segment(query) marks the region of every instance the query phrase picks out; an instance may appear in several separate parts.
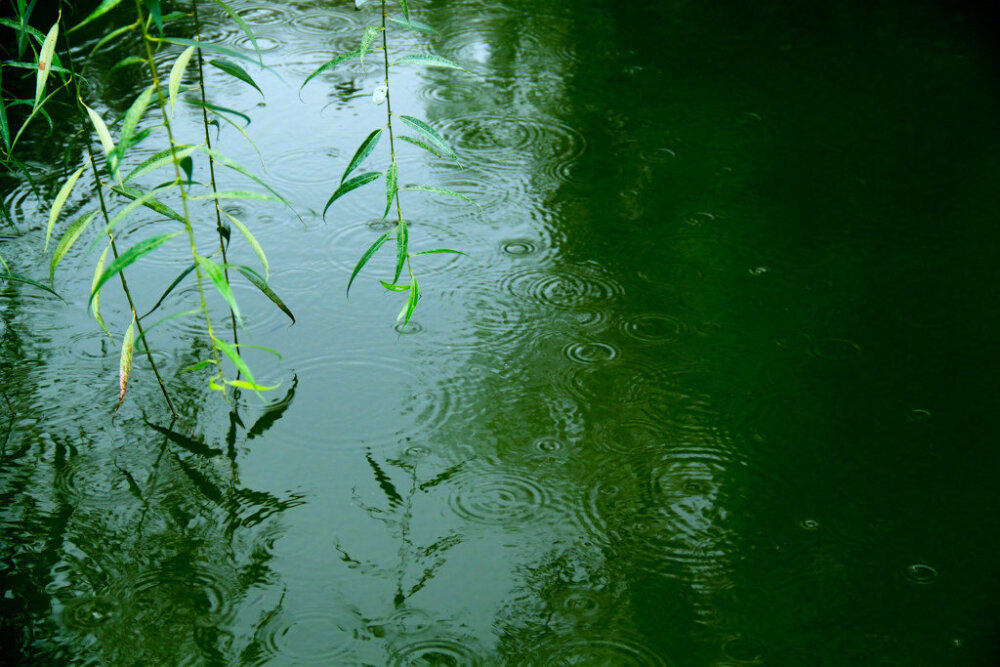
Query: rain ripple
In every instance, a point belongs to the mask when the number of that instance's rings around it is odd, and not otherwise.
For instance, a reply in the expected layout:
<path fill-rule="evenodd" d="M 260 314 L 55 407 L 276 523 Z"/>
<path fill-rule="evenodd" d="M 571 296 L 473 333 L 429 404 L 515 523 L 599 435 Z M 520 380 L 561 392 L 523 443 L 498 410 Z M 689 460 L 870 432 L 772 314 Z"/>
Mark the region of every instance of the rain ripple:
<path fill-rule="evenodd" d="M 502 288 L 518 297 L 527 298 L 541 305 L 561 309 L 574 309 L 595 304 L 612 302 L 624 295 L 624 288 L 595 264 L 583 264 L 565 269 L 547 270 L 543 268 L 534 268 L 510 273 L 504 276 L 501 282 Z"/>
<path fill-rule="evenodd" d="M 584 637 L 578 636 L 560 637 L 543 642 L 535 646 L 530 652 L 531 657 L 519 663 L 523 665 L 633 665 L 639 667 L 666 667 L 670 664 L 655 652 L 643 639 L 623 634 L 617 634 L 609 637 Z"/>
<path fill-rule="evenodd" d="M 466 473 L 454 480 L 452 492 L 448 502 L 455 514 L 472 523 L 513 527 L 539 518 L 553 510 L 552 496 L 541 482 L 526 475 L 521 476 L 507 472 Z"/>

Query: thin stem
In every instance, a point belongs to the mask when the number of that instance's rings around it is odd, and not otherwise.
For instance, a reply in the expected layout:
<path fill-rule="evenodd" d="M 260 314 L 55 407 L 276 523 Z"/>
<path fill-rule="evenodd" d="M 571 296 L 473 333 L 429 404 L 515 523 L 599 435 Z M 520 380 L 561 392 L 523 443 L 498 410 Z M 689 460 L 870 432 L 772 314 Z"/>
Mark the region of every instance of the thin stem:
<path fill-rule="evenodd" d="M 165 99 L 153 55 L 147 22 L 141 20 L 143 16 L 141 0 L 135 0 L 135 5 L 141 24 L 143 40 L 145 46 L 147 63 L 153 80 L 153 85 L 157 95 L 165 129 L 167 133 L 175 172 L 175 181 L 178 187 L 182 202 L 182 213 L 189 241 L 191 254 L 195 261 L 196 280 L 200 298 L 200 304 L 205 320 L 214 359 L 220 376 L 222 375 L 222 366 L 206 301 L 202 271 L 197 261 L 197 247 L 189 212 L 188 198 L 176 156 L 176 146 Z"/>
<path fill-rule="evenodd" d="M 140 338 L 144 343 L 143 347 L 162 394 L 173 418 L 176 418 L 178 414 L 168 393 L 164 382 L 145 338 L 145 331 L 136 313 L 134 302 L 127 281 L 124 269 L 118 275 L 130 309 L 133 315 Z M 90 165 L 94 176 L 100 208 L 107 229 L 110 219 L 104 196 L 96 160 L 89 141 L 85 142 Z M 87 115 L 82 106 L 81 92 L 75 71 L 74 62 L 72 56 L 72 47 L 67 35 L 63 34 L 63 38 L 66 45 L 66 61 L 74 84 L 76 95 L 76 106 L 82 120 L 87 123 Z M 119 255 L 116 244 L 114 233 L 109 230 L 108 235 L 114 258 L 118 259 Z"/>
<path fill-rule="evenodd" d="M 196 50 L 197 56 L 199 79 L 199 87 L 202 105 L 202 116 L 206 146 L 210 152 L 212 148 L 208 124 L 206 92 L 204 82 L 203 52 L 200 47 Z M 223 261 L 223 269 L 227 284 L 229 281 L 227 250 L 223 235 L 223 229 L 221 217 L 221 204 L 219 199 L 215 197 L 214 201 L 220 250 Z M 196 32 L 198 40 L 200 40 L 200 23 L 197 0 L 192 0 L 192 6 Z M 239 355 L 237 321 L 234 313 L 230 307 L 230 314 L 232 321 L 232 332 L 236 350 Z M 214 158 L 209 154 L 210 183 L 213 193 L 217 193 L 214 164 Z M 237 380 L 241 376 L 237 371 Z"/>
<path fill-rule="evenodd" d="M 381 21 L 384 63 L 384 69 L 386 93 L 387 125 L 389 137 L 391 160 L 391 165 L 396 167 L 396 159 L 394 145 L 389 77 L 389 62 L 386 25 L 387 21 L 387 5 L 386 0 L 381 0 Z M 399 234 L 405 222 L 402 216 L 400 198 L 398 187 L 395 194 L 395 200 L 398 220 Z M 408 271 L 410 275 L 412 285 L 413 275 L 408 252 L 406 262 Z"/>

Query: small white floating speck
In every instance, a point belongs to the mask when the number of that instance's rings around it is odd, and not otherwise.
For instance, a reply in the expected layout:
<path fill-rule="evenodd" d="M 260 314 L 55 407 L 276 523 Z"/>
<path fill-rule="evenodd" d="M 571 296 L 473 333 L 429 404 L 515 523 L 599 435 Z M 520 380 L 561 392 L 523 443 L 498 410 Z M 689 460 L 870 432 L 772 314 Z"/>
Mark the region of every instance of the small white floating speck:
<path fill-rule="evenodd" d="M 374 90 L 372 97 L 373 102 L 375 105 L 379 105 L 384 102 L 387 96 L 388 91 L 388 87 L 384 85 L 378 85 Z"/>

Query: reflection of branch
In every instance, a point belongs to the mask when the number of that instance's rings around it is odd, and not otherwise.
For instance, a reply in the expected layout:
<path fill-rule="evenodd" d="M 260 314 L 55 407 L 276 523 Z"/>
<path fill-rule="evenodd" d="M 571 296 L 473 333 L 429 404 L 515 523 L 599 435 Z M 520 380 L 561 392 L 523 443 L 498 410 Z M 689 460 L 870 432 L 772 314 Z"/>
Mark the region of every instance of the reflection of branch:
<path fill-rule="evenodd" d="M 16 415 L 7 396 L 3 387 L 0 387 L 0 395 L 3 399 L 9 413 L 7 429 L 5 433 L 3 443 L 0 447 L 0 460 L 6 455 L 6 447 L 9 441 L 13 426 L 14 420 Z"/>

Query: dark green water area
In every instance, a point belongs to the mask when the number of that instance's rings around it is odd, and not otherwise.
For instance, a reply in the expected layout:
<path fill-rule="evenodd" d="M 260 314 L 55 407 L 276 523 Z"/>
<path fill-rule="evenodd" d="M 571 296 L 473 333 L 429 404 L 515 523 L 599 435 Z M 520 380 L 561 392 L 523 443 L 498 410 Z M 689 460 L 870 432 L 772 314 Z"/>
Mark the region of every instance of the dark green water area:
<path fill-rule="evenodd" d="M 1000 79 L 987 26 L 960 5 L 920 1 L 410 0 L 411 11 L 438 34 L 394 33 L 389 49 L 447 56 L 470 72 L 402 67 L 391 88 L 393 109 L 426 118 L 457 151 L 465 168 L 416 150 L 400 150 L 400 181 L 457 189 L 480 203 L 410 197 L 406 205 L 413 248 L 452 247 L 470 255 L 421 258 L 421 302 L 409 326 L 393 328 L 400 301 L 374 279 L 392 277 L 393 252 L 376 257 L 345 299 L 345 286 L 359 254 L 383 231 L 384 190 L 358 191 L 318 216 L 360 140 L 385 120 L 370 98 L 380 59 L 325 73 L 297 94 L 304 77 L 335 54 L 356 48 L 371 14 L 348 2 L 236 0 L 234 8 L 255 29 L 269 72 L 253 71 L 263 95 L 218 71 L 206 70 L 210 102 L 245 111 L 262 157 L 229 125 L 217 130 L 220 149 L 267 177 L 304 218 L 265 202 L 226 206 L 252 228 L 271 259 L 271 284 L 298 316 L 295 326 L 247 284 L 237 286 L 249 341 L 283 353 L 251 355 L 257 379 L 279 389 L 227 404 L 196 375 L 179 373 L 207 353 L 198 318 L 170 320 L 150 336 L 183 419 L 172 424 L 145 359 L 137 354 L 133 386 L 114 424 L 119 344 L 102 333 L 84 307 L 97 254 L 81 244 L 60 266 L 56 285 L 70 305 L 20 284 L 3 287 L 0 380 L 14 411 L 0 410 L 0 662 L 13 664 L 628 665 L 1000 665 L 997 246 L 1000 239 Z M 79 125 L 57 117 L 53 134 L 28 138 L 20 159 L 52 168 L 38 199 L 24 182 L 5 176 L 2 198 L 22 232 L 0 231 L 4 258 L 40 280 L 49 270 L 41 249 L 50 200 L 84 153 L 62 154 Z M 86 66 L 91 104 L 109 119 L 123 112 L 148 83 L 137 69 L 107 70 L 140 45 L 131 35 L 102 47 Z M 182 243 L 167 246 L 129 268 L 137 301 L 150 304 L 189 259 Z M 201 2 L 206 38 L 252 54 L 249 40 L 215 3 Z M 112 331 L 123 331 L 130 318 L 122 296 L 110 289 L 101 306 Z M 198 109 L 180 107 L 179 130 L 198 142 Z M 104 33 L 97 22 L 77 37 L 81 59 Z M 175 311 L 195 294 L 193 282 L 172 297 Z M 182 49 L 171 46 L 156 57 L 167 68 Z M 237 261 L 256 261 L 244 243 Z"/>

